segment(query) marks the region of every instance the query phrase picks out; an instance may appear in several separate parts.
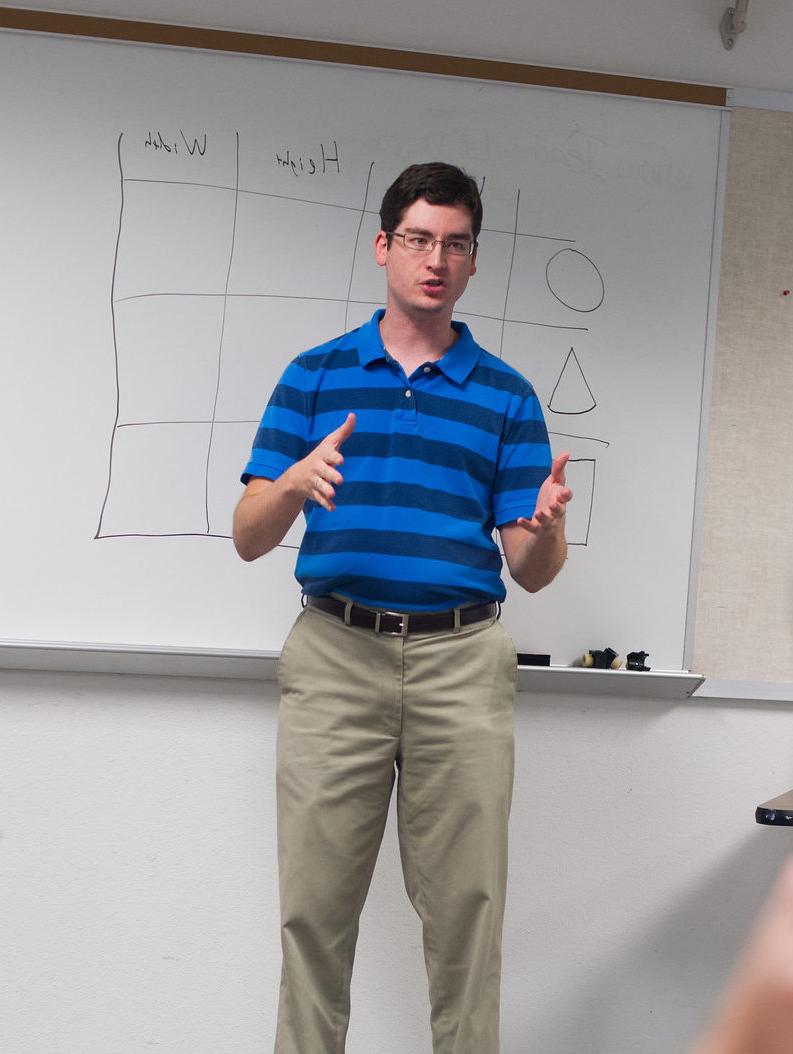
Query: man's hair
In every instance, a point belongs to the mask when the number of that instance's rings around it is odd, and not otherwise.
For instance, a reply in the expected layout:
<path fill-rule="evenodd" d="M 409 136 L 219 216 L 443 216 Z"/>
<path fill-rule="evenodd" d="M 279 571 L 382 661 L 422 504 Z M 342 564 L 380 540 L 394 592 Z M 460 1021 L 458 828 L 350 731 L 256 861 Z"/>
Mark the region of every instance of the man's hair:
<path fill-rule="evenodd" d="M 459 167 L 441 162 L 432 162 L 411 165 L 402 172 L 387 190 L 383 198 L 380 210 L 381 229 L 389 234 L 399 226 L 405 212 L 416 200 L 423 199 L 432 205 L 463 205 L 470 211 L 474 238 L 478 238 L 482 223 L 482 204 L 478 188 L 474 180 Z"/>

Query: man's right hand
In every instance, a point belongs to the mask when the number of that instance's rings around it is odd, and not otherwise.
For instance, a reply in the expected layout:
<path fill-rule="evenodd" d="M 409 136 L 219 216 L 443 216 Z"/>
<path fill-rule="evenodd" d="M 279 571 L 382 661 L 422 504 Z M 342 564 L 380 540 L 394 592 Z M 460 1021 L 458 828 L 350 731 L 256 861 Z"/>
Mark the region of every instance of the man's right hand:
<path fill-rule="evenodd" d="M 305 458 L 291 466 L 284 475 L 289 476 L 289 484 L 305 498 L 316 502 L 329 511 L 335 510 L 334 500 L 337 487 L 343 483 L 343 478 L 337 468 L 345 461 L 340 451 L 342 445 L 353 432 L 356 422 L 355 413 L 349 413 L 343 424 L 327 436 Z"/>
<path fill-rule="evenodd" d="M 339 449 L 355 428 L 356 417 L 350 412 L 343 424 L 327 436 L 304 458 L 294 464 L 275 480 L 257 477 L 251 478 L 235 510 L 232 535 L 238 554 L 246 561 L 254 560 L 279 545 L 300 513 L 306 499 L 314 501 L 329 511 L 334 511 L 336 488 L 344 481 L 337 468 L 344 462 Z"/>

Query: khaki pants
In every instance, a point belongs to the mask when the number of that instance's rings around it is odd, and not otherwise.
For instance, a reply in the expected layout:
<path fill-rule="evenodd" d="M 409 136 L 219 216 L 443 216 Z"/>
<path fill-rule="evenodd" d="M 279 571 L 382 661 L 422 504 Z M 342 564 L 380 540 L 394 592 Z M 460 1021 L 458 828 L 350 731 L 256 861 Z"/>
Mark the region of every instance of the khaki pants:
<path fill-rule="evenodd" d="M 392 636 L 348 626 L 331 615 L 308 608 L 301 613 L 285 645 L 279 668 L 281 687 L 277 757 L 278 834 L 283 964 L 275 1054 L 343 1054 L 349 1018 L 349 988 L 359 921 L 381 841 L 394 780 L 398 774 L 398 832 L 406 889 L 423 925 L 424 954 L 429 981 L 433 1054 L 498 1054 L 501 944 L 507 865 L 507 827 L 512 791 L 514 748 L 512 720 L 516 666 L 515 648 L 500 623 L 492 619 L 433 635 Z"/>

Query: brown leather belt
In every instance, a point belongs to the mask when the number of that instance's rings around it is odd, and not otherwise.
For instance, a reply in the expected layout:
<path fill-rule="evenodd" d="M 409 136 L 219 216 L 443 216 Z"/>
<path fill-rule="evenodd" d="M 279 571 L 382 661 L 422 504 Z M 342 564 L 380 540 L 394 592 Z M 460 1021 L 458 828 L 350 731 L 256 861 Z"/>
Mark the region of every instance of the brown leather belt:
<path fill-rule="evenodd" d="M 441 632 L 488 619 L 499 618 L 501 605 L 495 601 L 436 612 L 399 612 L 367 608 L 332 596 L 306 596 L 305 605 L 338 617 L 348 625 L 381 633 L 405 636 L 412 634 Z"/>

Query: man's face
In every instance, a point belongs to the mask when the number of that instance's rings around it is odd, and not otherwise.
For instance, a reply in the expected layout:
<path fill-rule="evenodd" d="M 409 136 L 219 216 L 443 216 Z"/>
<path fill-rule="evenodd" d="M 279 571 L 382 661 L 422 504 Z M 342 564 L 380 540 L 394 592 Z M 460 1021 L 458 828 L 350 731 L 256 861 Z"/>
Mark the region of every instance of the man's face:
<path fill-rule="evenodd" d="M 380 231 L 375 240 L 376 263 L 386 268 L 389 306 L 416 318 L 429 314 L 447 314 L 450 318 L 455 303 L 462 296 L 470 277 L 476 272 L 476 254 L 469 256 L 454 256 L 437 243 L 430 252 L 417 252 L 405 247 L 403 238 L 393 237 L 389 248 L 385 232 Z M 463 239 L 473 241 L 470 211 L 463 205 L 433 205 L 421 198 L 406 209 L 396 231 L 400 234 L 418 234 L 431 241 L 438 239 Z"/>

